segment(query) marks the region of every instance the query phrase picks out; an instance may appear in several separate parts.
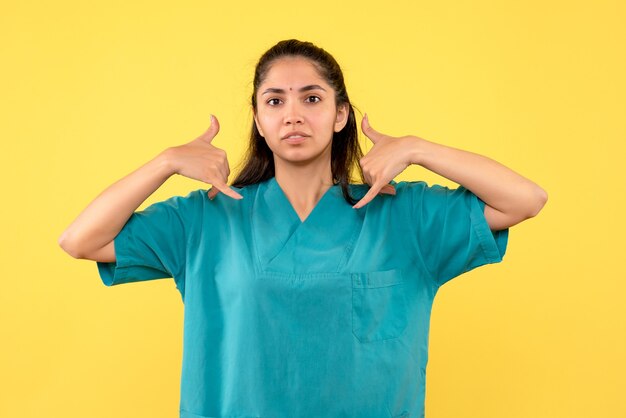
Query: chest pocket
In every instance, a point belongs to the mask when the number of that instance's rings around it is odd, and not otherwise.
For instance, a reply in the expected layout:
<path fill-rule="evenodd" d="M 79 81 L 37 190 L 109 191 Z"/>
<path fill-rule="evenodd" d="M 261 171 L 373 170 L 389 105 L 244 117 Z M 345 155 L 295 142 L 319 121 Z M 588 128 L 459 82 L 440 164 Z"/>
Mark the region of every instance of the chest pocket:
<path fill-rule="evenodd" d="M 407 325 L 406 310 L 406 286 L 402 270 L 398 269 L 392 270 L 351 274 L 352 286 L 352 332 L 360 342 L 367 342 L 397 338 L 403 333 Z"/>

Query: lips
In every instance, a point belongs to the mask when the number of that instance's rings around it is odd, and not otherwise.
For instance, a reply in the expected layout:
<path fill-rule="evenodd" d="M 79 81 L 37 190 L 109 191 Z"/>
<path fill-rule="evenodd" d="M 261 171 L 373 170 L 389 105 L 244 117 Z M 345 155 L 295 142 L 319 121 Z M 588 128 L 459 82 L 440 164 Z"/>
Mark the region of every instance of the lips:
<path fill-rule="evenodd" d="M 292 131 L 283 136 L 282 139 L 286 139 L 292 136 L 297 137 L 306 137 L 311 136 L 303 132 L 299 131 Z"/>

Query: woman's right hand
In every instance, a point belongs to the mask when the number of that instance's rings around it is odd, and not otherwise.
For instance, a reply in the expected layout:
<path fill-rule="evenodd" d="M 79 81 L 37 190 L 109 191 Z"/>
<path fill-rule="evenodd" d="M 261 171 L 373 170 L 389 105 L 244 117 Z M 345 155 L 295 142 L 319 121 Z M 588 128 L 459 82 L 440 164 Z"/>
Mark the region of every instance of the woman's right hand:
<path fill-rule="evenodd" d="M 220 191 L 226 195 L 236 199 L 243 199 L 241 195 L 227 185 L 228 178 L 230 171 L 225 151 L 212 145 L 212 141 L 219 131 L 219 124 L 216 117 L 211 114 L 211 124 L 208 130 L 194 140 L 186 144 L 169 148 L 168 152 L 172 167 L 176 174 L 204 182 L 209 183 L 213 186 L 208 193 L 209 198 L 213 199 L 216 194 Z"/>

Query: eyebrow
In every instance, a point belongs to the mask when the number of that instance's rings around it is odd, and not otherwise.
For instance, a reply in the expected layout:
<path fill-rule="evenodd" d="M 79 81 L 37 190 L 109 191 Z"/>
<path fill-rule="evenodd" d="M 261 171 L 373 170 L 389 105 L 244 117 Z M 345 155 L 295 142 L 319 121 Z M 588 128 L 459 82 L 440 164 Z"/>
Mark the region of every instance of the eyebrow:
<path fill-rule="evenodd" d="M 322 89 L 320 90 L 326 91 L 325 89 L 318 85 L 308 85 L 301 88 L 300 88 L 299 92 L 303 92 L 318 89 Z M 263 95 L 269 93 L 285 94 L 285 90 L 277 88 L 268 88 L 261 94 Z"/>

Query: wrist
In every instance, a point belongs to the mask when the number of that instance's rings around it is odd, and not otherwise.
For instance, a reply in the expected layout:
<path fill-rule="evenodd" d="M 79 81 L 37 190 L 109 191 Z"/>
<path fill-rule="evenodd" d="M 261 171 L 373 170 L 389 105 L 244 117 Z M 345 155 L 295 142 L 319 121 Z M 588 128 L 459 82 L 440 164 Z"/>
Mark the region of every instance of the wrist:
<path fill-rule="evenodd" d="M 172 148 L 167 148 L 167 149 L 158 154 L 154 159 L 154 162 L 157 168 L 157 170 L 165 176 L 169 177 L 175 174 L 179 174 L 178 168 L 175 163 L 175 159 L 173 157 Z"/>
<path fill-rule="evenodd" d="M 426 153 L 428 141 L 422 138 L 415 136 L 408 136 L 411 140 L 411 145 L 409 153 L 410 163 L 417 165 L 423 165 L 424 157 Z"/>

